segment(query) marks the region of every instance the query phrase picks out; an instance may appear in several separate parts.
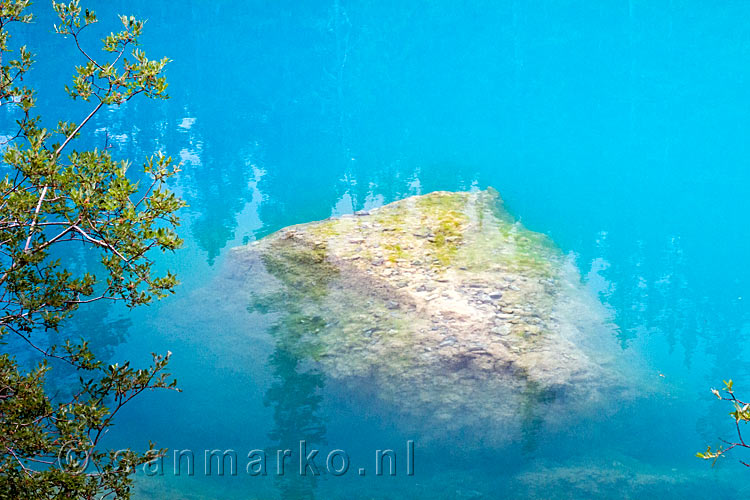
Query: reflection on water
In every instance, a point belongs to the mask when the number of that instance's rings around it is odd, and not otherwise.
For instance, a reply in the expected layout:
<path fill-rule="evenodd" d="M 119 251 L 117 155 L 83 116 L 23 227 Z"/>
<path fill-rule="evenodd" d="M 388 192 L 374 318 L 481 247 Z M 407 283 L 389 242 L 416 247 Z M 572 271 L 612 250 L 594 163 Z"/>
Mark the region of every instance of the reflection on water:
<path fill-rule="evenodd" d="M 268 438 L 272 444 L 268 451 L 269 456 L 275 456 L 278 450 L 298 450 L 300 440 L 305 440 L 309 448 L 317 448 L 326 443 L 325 438 L 326 433 L 325 420 L 320 407 L 323 398 L 321 392 L 325 384 L 325 376 L 309 354 L 317 349 L 308 344 L 305 333 L 315 326 L 315 317 L 306 321 L 299 311 L 288 311 L 283 314 L 281 319 L 269 328 L 269 334 L 273 337 L 275 347 L 267 362 L 274 379 L 264 396 L 263 403 L 273 409 L 273 425 L 268 433 Z M 314 491 L 318 477 L 309 473 L 303 478 L 296 473 L 297 464 L 291 466 L 294 471 L 277 480 L 280 497 L 285 500 L 315 498 Z M 256 308 L 264 309 L 261 305 L 256 303 Z"/>
<path fill-rule="evenodd" d="M 273 445 L 269 448 L 268 455 L 275 456 L 278 450 L 298 450 L 300 439 L 304 439 L 310 448 L 316 448 L 325 443 L 325 422 L 320 411 L 321 398 L 320 391 L 324 385 L 325 378 L 321 371 L 313 366 L 305 368 L 307 360 L 301 359 L 288 349 L 283 340 L 277 340 L 277 347 L 268 362 L 275 379 L 264 398 L 264 404 L 272 407 L 274 424 L 267 436 Z M 301 477 L 294 471 L 277 480 L 280 497 L 285 500 L 300 499 L 313 499 L 317 478 L 309 472 L 305 477 Z M 292 469 L 298 468 L 293 464 Z"/>

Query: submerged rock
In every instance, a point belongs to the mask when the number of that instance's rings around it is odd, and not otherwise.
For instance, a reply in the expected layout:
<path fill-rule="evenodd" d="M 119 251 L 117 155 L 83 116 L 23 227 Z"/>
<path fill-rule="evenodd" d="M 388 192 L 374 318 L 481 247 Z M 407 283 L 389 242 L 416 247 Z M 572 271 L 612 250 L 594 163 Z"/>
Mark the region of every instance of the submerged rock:
<path fill-rule="evenodd" d="M 526 229 L 504 211 L 496 190 L 473 192 L 438 192 L 406 199 L 352 216 L 288 227 L 247 246 L 234 249 L 231 263 L 242 271 L 252 273 L 252 310 L 278 316 L 272 332 L 278 344 L 299 358 L 319 363 L 328 376 L 350 387 L 361 387 L 404 412 L 437 419 L 446 431 L 520 415 L 528 420 L 534 406 L 564 399 L 596 400 L 617 381 L 617 374 L 607 367 L 602 355 L 586 347 L 597 336 L 608 335 L 603 307 L 583 290 L 576 268 L 545 236 Z"/>

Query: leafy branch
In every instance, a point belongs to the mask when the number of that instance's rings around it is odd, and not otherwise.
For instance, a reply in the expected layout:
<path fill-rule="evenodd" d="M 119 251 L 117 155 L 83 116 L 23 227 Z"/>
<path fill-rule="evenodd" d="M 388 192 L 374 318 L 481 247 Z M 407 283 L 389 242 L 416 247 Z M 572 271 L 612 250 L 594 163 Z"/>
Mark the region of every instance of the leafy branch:
<path fill-rule="evenodd" d="M 29 0 L 0 1 L 0 104 L 12 108 L 18 126 L 2 141 L 2 169 L 8 173 L 0 182 L 0 346 L 7 335 L 18 336 L 38 360 L 32 369 L 22 369 L 11 352 L 0 352 L 0 499 L 77 498 L 128 498 L 133 470 L 163 453 L 151 444 L 146 452 L 100 450 L 101 440 L 123 406 L 148 389 L 176 389 L 176 384 L 165 371 L 171 353 L 154 356 L 148 368 L 132 368 L 129 362 L 108 364 L 96 358 L 85 339 L 46 345 L 39 333 L 58 330 L 81 306 L 100 301 L 118 301 L 132 308 L 173 293 L 178 281 L 172 272 L 155 273 L 152 251 L 174 251 L 183 244 L 176 232 L 179 221 L 176 212 L 186 204 L 168 190 L 167 181 L 180 170 L 171 159 L 158 151 L 143 163 L 144 186 L 132 179 L 131 162 L 114 159 L 107 150 L 75 150 L 73 146 L 85 127 L 102 108 L 120 105 L 139 95 L 157 99 L 167 99 L 164 70 L 169 60 L 150 60 L 138 46 L 145 22 L 130 16 L 120 16 L 121 29 L 103 38 L 101 59 L 84 48 L 84 30 L 98 21 L 94 12 L 80 7 L 78 0 L 51 4 L 58 18 L 55 32 L 72 40 L 82 64 L 76 65 L 71 85 L 64 87 L 71 98 L 94 104 L 79 123 L 60 121 L 52 131 L 43 127 L 40 116 L 34 114 L 36 92 L 22 83 L 33 64 L 33 54 L 24 46 L 12 49 L 9 26 L 33 21 Z M 52 370 L 52 359 L 66 363 L 79 376 L 65 401 L 46 392 L 45 382 Z M 88 248 L 99 256 L 98 270 L 74 272 L 77 266 L 64 266 L 62 249 L 71 245 Z"/>
<path fill-rule="evenodd" d="M 722 439 L 721 440 L 727 447 L 720 446 L 714 451 L 709 445 L 706 451 L 697 453 L 696 456 L 706 460 L 712 460 L 712 465 L 714 465 L 718 459 L 734 448 L 750 448 L 743 438 L 740 424 L 750 422 L 750 404 L 738 399 L 735 395 L 733 388 L 733 380 L 723 381 L 724 385 L 722 392 L 712 388 L 711 391 L 719 400 L 731 402 L 734 410 L 728 414 L 732 417 L 735 423 L 737 435 L 737 441 L 729 441 Z M 750 463 L 740 460 L 743 465 L 750 468 Z M 726 393 L 726 396 L 721 393 Z"/>

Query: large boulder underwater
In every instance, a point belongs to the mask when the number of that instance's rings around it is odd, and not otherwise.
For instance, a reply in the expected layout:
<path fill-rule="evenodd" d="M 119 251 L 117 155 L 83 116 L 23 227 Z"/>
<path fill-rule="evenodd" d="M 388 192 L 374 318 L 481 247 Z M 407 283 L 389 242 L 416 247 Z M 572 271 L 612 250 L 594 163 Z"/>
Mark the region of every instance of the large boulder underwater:
<path fill-rule="evenodd" d="M 272 316 L 270 332 L 277 347 L 302 362 L 315 364 L 328 379 L 421 420 L 427 418 L 444 432 L 478 425 L 490 433 L 488 422 L 494 422 L 498 440 L 512 426 L 553 413 L 560 422 L 561 409 L 601 403 L 623 394 L 627 383 L 607 310 L 584 286 L 574 263 L 544 235 L 526 229 L 506 212 L 498 193 L 490 188 L 484 191 L 431 193 L 407 198 L 369 211 L 287 227 L 250 244 L 233 249 L 228 261 L 230 274 L 248 276 L 252 312 Z"/>

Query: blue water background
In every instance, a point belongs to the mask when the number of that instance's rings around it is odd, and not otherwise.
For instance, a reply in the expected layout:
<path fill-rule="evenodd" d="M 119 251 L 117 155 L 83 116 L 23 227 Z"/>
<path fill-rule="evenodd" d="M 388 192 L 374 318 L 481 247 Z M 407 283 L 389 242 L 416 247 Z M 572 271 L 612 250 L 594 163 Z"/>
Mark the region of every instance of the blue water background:
<path fill-rule="evenodd" d="M 172 370 L 184 392 L 146 394 L 121 414 L 109 443 L 140 447 L 150 439 L 171 449 L 236 449 L 241 456 L 254 448 L 275 447 L 274 428 L 291 441 L 304 438 L 309 419 L 326 429 L 324 449 L 345 448 L 356 462 L 378 448 L 404 449 L 407 438 L 416 440 L 416 475 L 407 478 L 401 462 L 398 477 L 325 476 L 314 483 L 296 478 L 246 477 L 241 459 L 239 477 L 138 476 L 136 498 L 643 498 L 737 498 L 748 493 L 749 475 L 733 456 L 712 467 L 694 457 L 695 452 L 735 434 L 727 409 L 707 391 L 729 377 L 750 394 L 747 358 L 749 282 L 750 149 L 750 5 L 746 2 L 647 1 L 300 2 L 223 1 L 219 2 L 93 2 L 102 23 L 90 31 L 90 48 L 102 32 L 116 29 L 115 13 L 131 13 L 149 19 L 143 45 L 150 57 L 168 56 L 169 101 L 137 100 L 97 115 L 87 127 L 79 147 L 110 145 L 113 156 L 139 161 L 158 149 L 184 162 L 173 188 L 188 201 L 180 231 L 186 247 L 162 262 L 181 276 L 177 296 L 132 312 L 105 305 L 82 313 L 76 329 L 95 339 L 96 348 L 113 359 L 147 363 L 149 352 L 173 351 Z M 546 234 L 577 263 L 588 286 L 612 312 L 618 349 L 643 359 L 646 383 L 657 389 L 652 397 L 624 404 L 613 397 L 608 415 L 590 414 L 560 432 L 530 430 L 501 447 L 465 448 L 460 438 L 420 444 L 419 433 L 401 433 L 397 418 L 382 418 L 371 403 L 331 387 L 285 395 L 280 402 L 303 410 L 281 423 L 268 396 L 275 383 L 288 390 L 308 375 L 268 363 L 275 347 L 267 332 L 268 322 L 236 306 L 224 318 L 209 294 L 230 249 L 288 225 L 321 219 L 436 190 L 463 190 L 491 186 L 498 189 L 507 207 L 526 227 Z M 58 119 L 81 120 L 91 105 L 66 100 L 62 86 L 70 80 L 74 44 L 51 33 L 51 8 L 39 2 L 37 24 L 16 33 L 40 58 L 28 80 L 39 88 L 39 106 L 50 127 Z M 563 472 L 554 491 L 532 487 L 528 477 Z"/>

